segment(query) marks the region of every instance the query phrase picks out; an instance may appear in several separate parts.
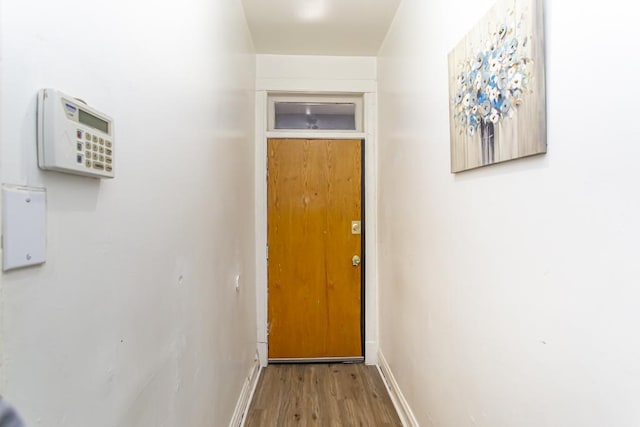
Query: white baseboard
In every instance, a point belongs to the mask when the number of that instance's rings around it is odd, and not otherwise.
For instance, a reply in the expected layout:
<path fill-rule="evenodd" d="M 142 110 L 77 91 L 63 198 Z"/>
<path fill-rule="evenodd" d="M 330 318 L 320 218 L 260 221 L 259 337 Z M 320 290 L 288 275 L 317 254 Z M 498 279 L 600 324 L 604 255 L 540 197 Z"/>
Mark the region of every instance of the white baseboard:
<path fill-rule="evenodd" d="M 256 357 L 248 374 L 243 385 L 234 413 L 229 424 L 229 427 L 243 427 L 246 416 L 248 410 L 262 369 L 259 362 L 258 357 Z"/>
<path fill-rule="evenodd" d="M 398 413 L 400 419 L 404 427 L 420 427 L 408 403 L 404 397 L 382 352 L 378 350 L 378 369 L 379 369 L 393 403 Z"/>

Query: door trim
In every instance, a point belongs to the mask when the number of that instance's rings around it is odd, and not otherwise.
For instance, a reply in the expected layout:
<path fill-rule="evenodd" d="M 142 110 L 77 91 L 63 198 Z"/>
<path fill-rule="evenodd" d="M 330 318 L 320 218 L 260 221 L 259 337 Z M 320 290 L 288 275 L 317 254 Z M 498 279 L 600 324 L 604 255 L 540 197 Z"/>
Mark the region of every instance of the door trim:
<path fill-rule="evenodd" d="M 368 91 L 364 95 L 364 134 L 337 134 L 333 133 L 311 134 L 302 132 L 295 134 L 286 134 L 290 138 L 355 139 L 366 139 L 367 148 L 363 165 L 363 178 L 366 184 L 365 203 L 366 222 L 364 231 L 369 238 L 365 240 L 363 249 L 366 254 L 367 261 L 363 271 L 365 291 L 363 301 L 365 307 L 364 314 L 364 352 L 365 364 L 376 365 L 378 353 L 378 287 L 376 238 L 377 230 L 376 194 L 377 190 L 377 129 L 376 125 L 377 109 L 377 93 Z M 268 91 L 259 89 L 256 93 L 255 113 L 256 131 L 255 162 L 255 211 L 256 259 L 255 271 L 256 285 L 256 302 L 257 344 L 259 358 L 261 366 L 268 366 L 267 342 L 267 318 L 268 314 L 267 287 L 267 182 L 266 177 L 267 155 L 267 139 L 283 137 L 281 133 L 267 132 L 267 107 Z"/>

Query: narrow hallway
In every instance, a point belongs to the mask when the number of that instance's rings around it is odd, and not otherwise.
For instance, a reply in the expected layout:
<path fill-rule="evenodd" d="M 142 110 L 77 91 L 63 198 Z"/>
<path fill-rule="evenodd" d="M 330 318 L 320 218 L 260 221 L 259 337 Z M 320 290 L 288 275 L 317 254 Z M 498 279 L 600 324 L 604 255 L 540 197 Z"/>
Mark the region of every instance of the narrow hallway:
<path fill-rule="evenodd" d="M 262 373 L 246 418 L 245 427 L 292 426 L 296 425 L 367 426 L 402 426 L 379 372 L 376 367 L 362 364 L 302 364 L 282 365 L 269 365 Z"/>

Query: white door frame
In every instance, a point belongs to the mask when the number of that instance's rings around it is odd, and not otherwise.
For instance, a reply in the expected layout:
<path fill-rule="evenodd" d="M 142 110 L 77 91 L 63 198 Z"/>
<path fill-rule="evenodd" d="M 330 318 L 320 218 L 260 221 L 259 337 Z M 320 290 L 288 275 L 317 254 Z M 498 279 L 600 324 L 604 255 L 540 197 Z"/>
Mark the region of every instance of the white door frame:
<path fill-rule="evenodd" d="M 365 237 L 365 320 L 364 341 L 365 363 L 369 365 L 377 365 L 378 341 L 378 285 L 376 240 L 377 230 L 377 93 L 356 88 L 352 91 L 320 89 L 310 87 L 305 93 L 317 95 L 341 93 L 362 94 L 364 102 L 364 132 L 351 133 L 337 132 L 271 132 L 267 130 L 268 110 L 268 94 L 285 92 L 290 93 L 302 91 L 294 89 L 287 92 L 286 88 L 279 87 L 272 90 L 257 90 L 256 95 L 256 140 L 255 161 L 256 267 L 257 348 L 261 367 L 267 366 L 268 362 L 267 330 L 268 310 L 267 281 L 267 181 L 266 177 L 267 155 L 267 139 L 272 138 L 365 139 Z"/>

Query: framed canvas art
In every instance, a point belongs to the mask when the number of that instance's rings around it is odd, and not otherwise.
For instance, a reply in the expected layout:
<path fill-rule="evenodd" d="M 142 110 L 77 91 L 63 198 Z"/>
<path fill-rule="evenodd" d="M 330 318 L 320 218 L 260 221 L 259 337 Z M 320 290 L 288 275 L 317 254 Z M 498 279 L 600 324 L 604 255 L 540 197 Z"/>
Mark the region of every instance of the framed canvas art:
<path fill-rule="evenodd" d="M 546 115 L 543 7 L 541 0 L 500 0 L 448 55 L 451 162 L 451 171 L 454 173 L 546 152 Z"/>

